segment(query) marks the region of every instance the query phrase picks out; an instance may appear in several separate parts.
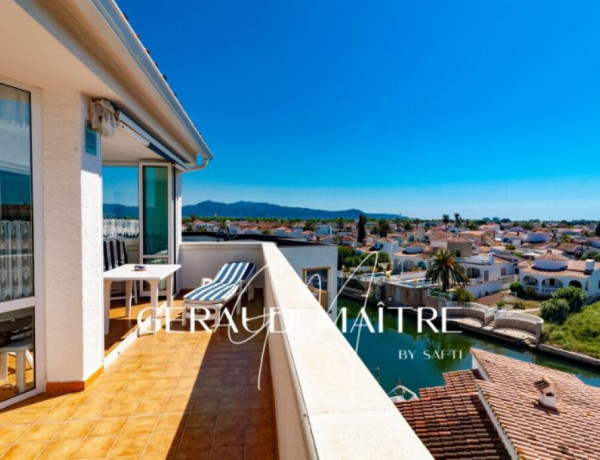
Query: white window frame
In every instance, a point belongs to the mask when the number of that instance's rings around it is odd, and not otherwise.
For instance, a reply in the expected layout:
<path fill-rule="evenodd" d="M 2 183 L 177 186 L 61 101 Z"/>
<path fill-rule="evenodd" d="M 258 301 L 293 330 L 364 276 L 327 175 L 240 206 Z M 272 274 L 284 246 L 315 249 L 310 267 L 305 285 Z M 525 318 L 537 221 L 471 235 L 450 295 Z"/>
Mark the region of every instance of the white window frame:
<path fill-rule="evenodd" d="M 42 105 L 41 89 L 15 81 L 0 75 L 0 84 L 5 84 L 26 91 L 30 92 L 32 165 L 33 220 L 34 264 L 34 296 L 18 299 L 0 302 L 0 314 L 24 308 L 34 307 L 34 342 L 35 384 L 34 388 L 12 398 L 0 402 L 0 409 L 4 408 L 41 393 L 45 390 L 46 380 L 46 351 L 45 328 L 44 241 L 42 166 Z"/>

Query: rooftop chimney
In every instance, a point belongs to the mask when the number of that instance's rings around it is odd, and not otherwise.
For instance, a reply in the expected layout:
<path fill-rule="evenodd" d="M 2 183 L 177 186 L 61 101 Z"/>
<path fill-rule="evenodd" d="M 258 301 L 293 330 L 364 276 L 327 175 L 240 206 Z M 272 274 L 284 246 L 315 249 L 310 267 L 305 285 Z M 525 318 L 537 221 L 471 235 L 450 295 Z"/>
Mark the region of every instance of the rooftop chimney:
<path fill-rule="evenodd" d="M 595 267 L 595 265 L 594 260 L 590 259 L 587 259 L 585 262 L 585 271 L 586 273 L 590 273 L 594 271 Z"/>
<path fill-rule="evenodd" d="M 543 376 L 540 380 L 534 382 L 534 387 L 540 392 L 539 401 L 540 405 L 547 408 L 555 410 L 557 409 L 556 402 L 556 385 Z"/>

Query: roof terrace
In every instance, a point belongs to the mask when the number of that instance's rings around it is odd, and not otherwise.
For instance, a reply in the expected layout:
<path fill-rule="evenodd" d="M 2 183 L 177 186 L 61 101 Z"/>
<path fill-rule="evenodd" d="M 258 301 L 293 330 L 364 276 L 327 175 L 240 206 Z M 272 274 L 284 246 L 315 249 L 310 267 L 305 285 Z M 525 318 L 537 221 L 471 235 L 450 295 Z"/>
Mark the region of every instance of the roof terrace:
<path fill-rule="evenodd" d="M 263 331 L 244 345 L 231 344 L 224 329 L 212 334 L 197 327 L 192 333 L 174 320 L 170 334 L 163 326 L 157 333 L 134 337 L 126 350 L 132 319 L 122 317 L 122 310 L 115 310 L 111 316 L 111 328 L 120 320 L 123 324 L 105 350 L 110 355 L 117 346 L 124 350 L 113 360 L 105 360 L 105 371 L 85 391 L 63 395 L 40 395 L 0 412 L 0 453 L 10 458 L 70 458 L 135 456 L 139 458 L 341 458 L 432 458 L 425 447 L 277 247 L 272 243 L 238 241 L 234 242 L 183 243 L 181 247 L 179 281 L 182 291 L 200 285 L 201 278 L 213 276 L 218 267 L 231 260 L 245 260 L 256 264 L 259 273 L 253 282 L 257 295 L 252 303 L 243 297 L 242 304 L 248 307 L 249 317 L 272 312 L 274 331 L 267 334 Z M 259 375 L 259 366 L 265 343 L 264 367 Z M 182 301 L 175 301 L 173 319 Z"/>

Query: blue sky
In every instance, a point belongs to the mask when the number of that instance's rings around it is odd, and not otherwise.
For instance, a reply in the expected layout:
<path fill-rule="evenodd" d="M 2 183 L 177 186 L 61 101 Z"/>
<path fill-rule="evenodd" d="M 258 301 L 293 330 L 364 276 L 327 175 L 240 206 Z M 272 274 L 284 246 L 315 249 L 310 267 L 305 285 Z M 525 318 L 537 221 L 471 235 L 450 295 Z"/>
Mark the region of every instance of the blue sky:
<path fill-rule="evenodd" d="M 205 171 L 189 174 L 184 179 L 184 205 L 208 199 L 227 202 L 247 200 L 329 209 L 357 207 L 369 212 L 392 212 L 417 217 L 436 217 L 457 212 L 466 217 L 557 218 L 600 218 L 600 160 L 600 62 L 597 49 L 600 42 L 600 1 L 447 1 L 403 0 L 349 2 L 340 0 L 197 1 L 120 0 L 121 7 L 211 147 L 216 159 Z"/>

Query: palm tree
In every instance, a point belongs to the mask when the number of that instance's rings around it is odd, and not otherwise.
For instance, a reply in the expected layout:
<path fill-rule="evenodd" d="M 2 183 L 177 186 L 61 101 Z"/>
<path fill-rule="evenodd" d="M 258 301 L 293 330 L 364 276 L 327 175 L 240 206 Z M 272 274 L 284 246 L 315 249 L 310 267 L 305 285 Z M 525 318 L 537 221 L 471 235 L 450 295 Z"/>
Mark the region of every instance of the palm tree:
<path fill-rule="evenodd" d="M 454 215 L 455 221 L 455 225 L 457 228 L 461 226 L 461 217 L 459 213 L 455 213 Z"/>
<path fill-rule="evenodd" d="M 467 273 L 464 267 L 455 261 L 454 255 L 448 251 L 444 250 L 436 253 L 433 257 L 432 264 L 426 273 L 426 279 L 434 282 L 435 283 L 441 283 L 443 292 L 447 292 L 452 285 L 456 285 L 465 286 L 469 280 Z"/>
<path fill-rule="evenodd" d="M 445 226 L 447 227 L 450 220 L 449 215 L 445 214 L 442 216 L 442 220 Z"/>

